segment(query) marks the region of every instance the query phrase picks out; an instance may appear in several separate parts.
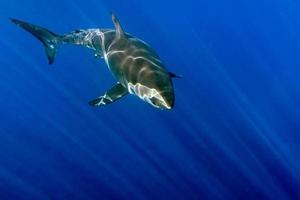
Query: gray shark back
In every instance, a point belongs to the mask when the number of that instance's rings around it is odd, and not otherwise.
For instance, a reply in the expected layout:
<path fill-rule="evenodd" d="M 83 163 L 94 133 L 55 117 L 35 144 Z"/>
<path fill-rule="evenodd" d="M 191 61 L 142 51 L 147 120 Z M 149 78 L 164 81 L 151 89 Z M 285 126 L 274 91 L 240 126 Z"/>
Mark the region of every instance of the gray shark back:
<path fill-rule="evenodd" d="M 174 93 L 172 80 L 156 52 L 146 43 L 130 35 L 124 35 L 123 37 L 116 39 L 113 32 L 111 32 L 106 43 L 106 56 L 105 58 L 110 69 L 119 82 L 130 91 L 129 92 L 136 95 L 156 107 L 172 108 L 174 104 Z M 155 98 L 159 98 L 156 103 Z"/>

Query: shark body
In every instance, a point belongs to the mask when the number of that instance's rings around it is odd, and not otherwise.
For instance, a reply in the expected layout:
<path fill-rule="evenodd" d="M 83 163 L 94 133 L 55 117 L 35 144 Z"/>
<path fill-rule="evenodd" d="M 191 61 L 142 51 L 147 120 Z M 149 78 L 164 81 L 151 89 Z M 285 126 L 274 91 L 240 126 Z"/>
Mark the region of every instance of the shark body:
<path fill-rule="evenodd" d="M 176 75 L 167 71 L 157 53 L 147 44 L 143 41 L 125 32 L 116 16 L 112 13 L 112 19 L 115 29 L 98 29 L 76 30 L 64 35 L 58 35 L 44 28 L 16 19 L 11 19 L 12 22 L 29 32 L 42 42 L 45 48 L 49 64 L 53 64 L 58 48 L 61 44 L 71 44 L 83 46 L 92 49 L 97 57 L 103 58 L 111 72 L 118 82 L 102 95 L 88 102 L 92 106 L 102 106 L 112 103 L 128 94 L 132 94 L 155 107 L 162 109 L 173 109 L 175 98 L 172 80 Z"/>

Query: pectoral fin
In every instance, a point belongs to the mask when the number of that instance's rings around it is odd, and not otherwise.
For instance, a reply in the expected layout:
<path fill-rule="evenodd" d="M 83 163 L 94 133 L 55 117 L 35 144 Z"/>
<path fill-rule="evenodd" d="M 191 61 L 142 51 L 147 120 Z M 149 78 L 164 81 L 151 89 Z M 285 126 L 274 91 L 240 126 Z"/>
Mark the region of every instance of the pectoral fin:
<path fill-rule="evenodd" d="M 181 78 L 183 77 L 172 72 L 169 72 L 170 77 L 173 78 Z"/>
<path fill-rule="evenodd" d="M 107 91 L 104 95 L 97 98 L 89 102 L 89 105 L 94 106 L 101 106 L 112 103 L 119 99 L 128 94 L 128 90 L 119 83 L 117 84 Z"/>

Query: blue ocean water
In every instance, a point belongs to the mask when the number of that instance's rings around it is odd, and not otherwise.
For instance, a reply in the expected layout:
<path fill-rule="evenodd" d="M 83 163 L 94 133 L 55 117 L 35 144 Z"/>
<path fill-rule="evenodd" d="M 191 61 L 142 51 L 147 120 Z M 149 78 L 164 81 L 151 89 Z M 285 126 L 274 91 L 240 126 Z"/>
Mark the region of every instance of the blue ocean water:
<path fill-rule="evenodd" d="M 0 93 L 0 199 L 69 199 L 208 199 L 273 199 L 300 199 L 300 23 L 300 2 L 289 0 L 243 0 L 235 1 L 215 0 L 205 1 L 187 0 L 183 1 L 159 0 L 144 1 L 98 0 L 31 0 L 23 1 L 0 1 Z M 126 96 L 121 100 L 105 107 L 97 108 L 90 107 L 87 102 L 102 94 L 115 83 L 103 60 L 95 59 L 91 50 L 73 46 L 62 46 L 53 65 L 49 66 L 42 45 L 34 37 L 9 22 L 8 17 L 15 17 L 47 28 L 58 33 L 66 33 L 79 28 L 113 28 L 110 16 L 110 10 L 118 16 L 125 30 L 149 43 L 158 52 L 168 69 L 184 77 L 173 81 L 177 98 L 175 108 L 170 111 L 158 110 L 132 96 Z"/>

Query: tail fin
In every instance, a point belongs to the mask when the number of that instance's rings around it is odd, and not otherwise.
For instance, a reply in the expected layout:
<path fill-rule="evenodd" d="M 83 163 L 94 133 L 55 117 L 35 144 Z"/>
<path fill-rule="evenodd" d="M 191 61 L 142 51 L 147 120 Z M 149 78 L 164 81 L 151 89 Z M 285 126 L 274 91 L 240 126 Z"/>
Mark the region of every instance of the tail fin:
<path fill-rule="evenodd" d="M 58 47 L 60 43 L 60 40 L 58 35 L 44 28 L 25 22 L 15 19 L 11 18 L 11 21 L 22 28 L 26 30 L 36 37 L 36 38 L 42 42 L 45 48 L 48 59 L 49 64 L 52 64 L 54 61 Z"/>

